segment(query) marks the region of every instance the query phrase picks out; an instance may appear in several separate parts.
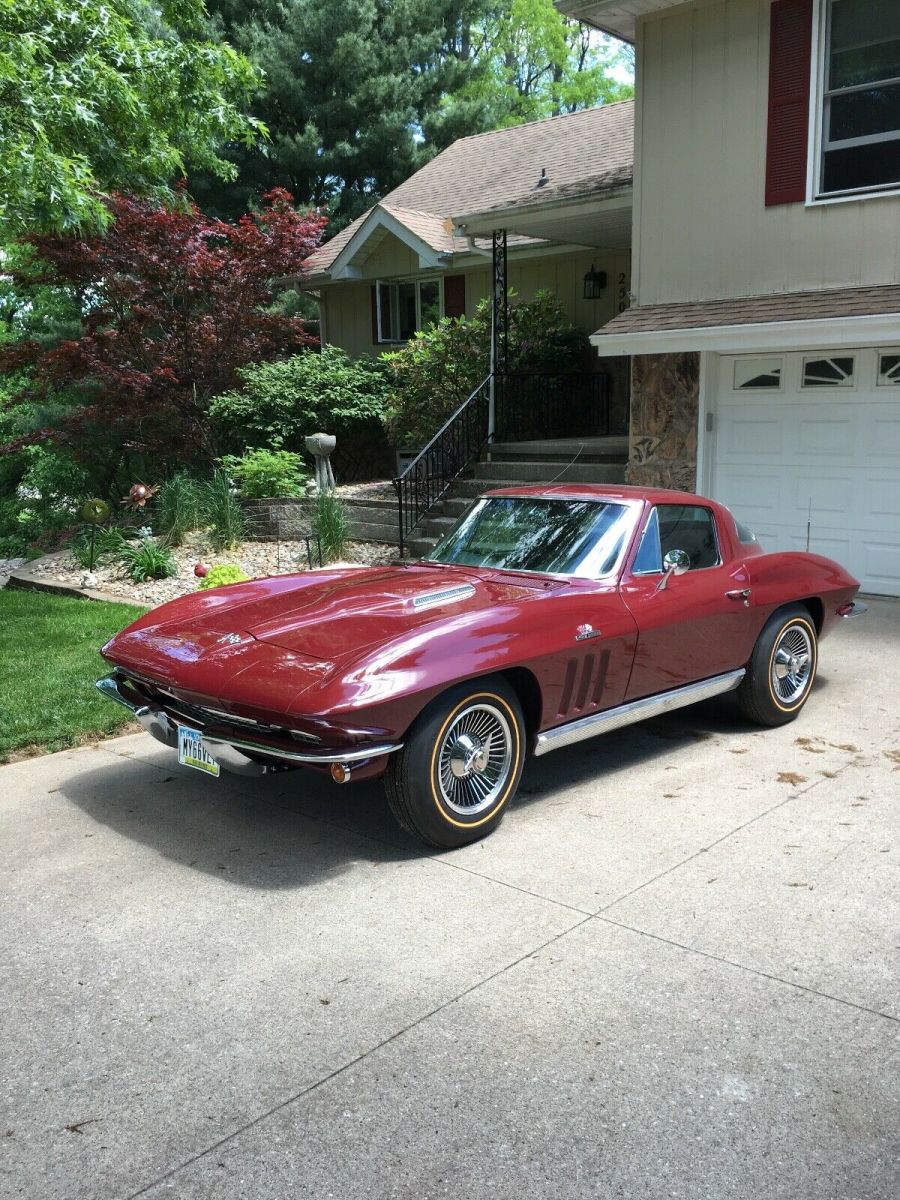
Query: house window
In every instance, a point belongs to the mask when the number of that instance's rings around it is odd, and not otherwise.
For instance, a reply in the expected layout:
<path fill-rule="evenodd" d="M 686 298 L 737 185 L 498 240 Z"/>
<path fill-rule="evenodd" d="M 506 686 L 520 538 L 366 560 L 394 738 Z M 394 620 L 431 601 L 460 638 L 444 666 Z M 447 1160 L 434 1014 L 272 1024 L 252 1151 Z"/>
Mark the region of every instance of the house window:
<path fill-rule="evenodd" d="M 736 361 L 734 365 L 734 390 L 753 389 L 780 389 L 782 378 L 782 363 L 780 357 L 770 359 L 746 359 Z"/>
<path fill-rule="evenodd" d="M 823 23 L 821 142 L 818 194 L 823 195 L 872 191 L 900 186 L 900 4 L 895 0 L 823 0 L 824 18 Z"/>
<path fill-rule="evenodd" d="M 852 356 L 845 357 L 821 358 L 805 358 L 803 364 L 802 384 L 804 388 L 814 387 L 853 386 L 855 361 Z"/>
<path fill-rule="evenodd" d="M 900 352 L 879 354 L 878 386 L 900 386 Z"/>
<path fill-rule="evenodd" d="M 418 331 L 438 321 L 442 314 L 441 292 L 440 281 L 437 277 L 423 280 L 379 281 L 376 286 L 377 320 L 378 341 L 385 343 L 407 342 Z"/>

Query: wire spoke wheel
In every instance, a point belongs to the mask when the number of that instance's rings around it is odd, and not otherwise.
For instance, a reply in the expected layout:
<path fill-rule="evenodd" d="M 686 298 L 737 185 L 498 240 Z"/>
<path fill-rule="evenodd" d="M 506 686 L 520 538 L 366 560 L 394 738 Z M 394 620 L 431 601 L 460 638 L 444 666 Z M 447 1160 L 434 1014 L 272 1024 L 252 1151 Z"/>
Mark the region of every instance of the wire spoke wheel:
<path fill-rule="evenodd" d="M 814 654 L 812 642 L 807 628 L 801 624 L 792 624 L 785 629 L 778 640 L 772 659 L 771 674 L 772 693 L 787 705 L 794 704 L 802 697 L 809 685 L 814 664 Z"/>
<path fill-rule="evenodd" d="M 513 768 L 513 732 L 506 713 L 496 706 L 485 701 L 471 704 L 460 711 L 443 735 L 437 758 L 437 780 L 443 801 L 450 810 L 462 816 L 470 817 L 490 808 L 504 791 Z"/>

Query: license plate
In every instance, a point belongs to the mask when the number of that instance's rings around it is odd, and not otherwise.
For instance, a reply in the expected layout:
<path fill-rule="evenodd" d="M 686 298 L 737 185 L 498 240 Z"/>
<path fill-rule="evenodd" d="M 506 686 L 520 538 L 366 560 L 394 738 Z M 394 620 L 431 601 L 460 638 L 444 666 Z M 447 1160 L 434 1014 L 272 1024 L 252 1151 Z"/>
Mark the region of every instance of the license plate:
<path fill-rule="evenodd" d="M 216 777 L 220 775 L 220 765 L 206 749 L 200 732 L 180 725 L 178 731 L 178 763 L 199 770 Z"/>

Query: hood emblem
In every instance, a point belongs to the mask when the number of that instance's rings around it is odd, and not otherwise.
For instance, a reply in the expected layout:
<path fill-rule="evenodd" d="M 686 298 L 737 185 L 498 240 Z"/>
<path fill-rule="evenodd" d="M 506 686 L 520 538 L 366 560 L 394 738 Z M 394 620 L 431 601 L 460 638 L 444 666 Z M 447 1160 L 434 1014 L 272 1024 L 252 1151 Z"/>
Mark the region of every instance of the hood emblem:
<path fill-rule="evenodd" d="M 228 633 L 218 639 L 218 644 L 233 645 L 241 644 L 242 640 L 243 640 L 240 634 L 236 633 Z"/>
<path fill-rule="evenodd" d="M 576 641 L 583 641 L 602 636 L 602 630 L 596 630 L 589 624 L 580 624 L 576 631 Z"/>

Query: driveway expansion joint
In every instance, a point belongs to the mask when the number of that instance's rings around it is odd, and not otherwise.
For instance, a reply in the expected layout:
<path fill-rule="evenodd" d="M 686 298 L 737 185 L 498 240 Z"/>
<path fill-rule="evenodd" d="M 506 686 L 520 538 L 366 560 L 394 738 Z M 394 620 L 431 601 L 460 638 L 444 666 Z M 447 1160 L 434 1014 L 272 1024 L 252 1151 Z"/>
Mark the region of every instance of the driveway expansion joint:
<path fill-rule="evenodd" d="M 733 836 L 806 795 L 818 786 L 826 782 L 825 777 L 819 777 L 809 782 L 808 786 L 794 789 L 783 799 L 746 820 L 668 868 L 594 911 L 593 916 L 601 916 L 639 892 L 665 878 L 726 841 Z M 852 765 L 855 760 L 851 760 L 840 766 L 830 778 L 832 782 Z"/>
<path fill-rule="evenodd" d="M 368 1059 L 371 1055 L 388 1046 L 485 985 L 497 979 L 523 962 L 551 946 L 591 920 L 591 915 L 587 914 L 567 928 L 529 948 L 514 959 L 441 1003 L 347 1062 L 339 1066 L 308 1086 L 293 1094 L 258 1115 L 127 1196 L 123 1200 L 135 1200 L 167 1182 L 181 1172 L 227 1144 L 232 1140 L 313 1093 L 327 1083 Z"/>
<path fill-rule="evenodd" d="M 870 1007 L 817 989 L 712 953 L 637 927 L 629 925 L 599 913 L 592 918 L 643 937 L 703 958 L 788 987 L 831 1002 L 854 1009 L 896 1024 L 900 1024 L 900 1017 Z"/>

